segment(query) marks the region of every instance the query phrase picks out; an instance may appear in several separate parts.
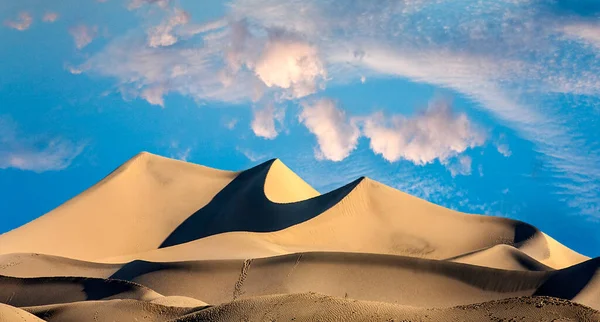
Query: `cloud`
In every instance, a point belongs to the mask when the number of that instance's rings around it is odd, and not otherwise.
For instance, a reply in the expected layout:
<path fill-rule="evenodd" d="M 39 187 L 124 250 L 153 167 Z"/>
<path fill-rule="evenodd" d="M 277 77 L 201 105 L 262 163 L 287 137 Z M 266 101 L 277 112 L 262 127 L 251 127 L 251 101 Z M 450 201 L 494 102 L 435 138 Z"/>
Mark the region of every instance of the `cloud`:
<path fill-rule="evenodd" d="M 28 30 L 31 25 L 33 21 L 33 20 L 32 16 L 27 12 L 21 12 L 16 20 L 9 20 L 5 21 L 5 25 L 13 29 L 15 29 L 21 31 Z"/>
<path fill-rule="evenodd" d="M 0 117 L 0 169 L 4 169 L 13 168 L 17 169 L 37 172 L 54 171 L 62 170 L 68 167 L 77 156 L 84 150 L 84 144 L 76 144 L 69 141 L 58 138 L 51 138 L 47 139 L 27 137 L 22 136 L 17 130 L 16 123 L 5 117 Z"/>
<path fill-rule="evenodd" d="M 264 108 L 255 110 L 253 119 L 251 123 L 251 128 L 256 136 L 262 137 L 266 139 L 273 139 L 277 137 L 278 133 L 275 122 L 276 121 L 281 124 L 285 116 L 285 111 L 282 109 L 276 109 L 273 104 L 269 104 Z"/>
<path fill-rule="evenodd" d="M 310 132 L 317 137 L 318 147 L 315 151 L 315 154 L 318 159 L 325 159 L 333 161 L 341 161 L 349 155 L 351 151 L 355 149 L 360 135 L 360 131 L 354 122 L 350 121 L 343 110 L 337 107 L 334 101 L 327 99 L 321 99 L 311 102 L 303 102 L 301 111 L 298 118 L 300 122 L 304 124 Z"/>
<path fill-rule="evenodd" d="M 249 160 L 253 162 L 261 161 L 266 159 L 268 157 L 264 154 L 261 154 L 248 149 L 237 147 L 237 151 L 241 153 Z"/>
<path fill-rule="evenodd" d="M 557 192 L 571 196 L 572 205 L 587 213 L 600 208 L 600 194 L 597 189 L 600 173 L 595 166 L 600 160 L 592 144 L 595 140 L 590 130 L 600 95 L 600 65 L 595 63 L 600 53 L 590 13 L 566 8 L 566 1 L 548 4 L 537 1 L 500 0 L 495 7 L 482 2 L 466 6 L 460 2 L 444 2 L 444 10 L 440 10 L 439 1 L 404 0 L 389 2 L 359 0 L 346 7 L 341 1 L 293 0 L 282 3 L 276 0 L 235 0 L 227 7 L 231 10 L 214 25 L 204 26 L 195 34 L 190 23 L 174 28 L 170 34 L 177 38 L 177 46 L 149 48 L 145 34 L 133 32 L 116 39 L 86 63 L 87 71 L 114 78 L 117 86 L 138 95 L 147 88 L 166 86 L 168 91 L 191 97 L 198 101 L 219 101 L 231 103 L 255 102 L 266 96 L 276 101 L 293 99 L 320 89 L 354 81 L 362 76 L 370 80 L 387 77 L 401 78 L 451 90 L 468 99 L 502 125 L 512 128 L 516 135 L 533 143 L 555 177 L 554 185 Z M 585 95 L 590 102 L 584 108 L 565 110 L 565 105 L 582 106 L 576 100 Z M 147 1 L 136 1 L 140 7 Z M 168 2 L 158 4 L 168 7 Z"/>
<path fill-rule="evenodd" d="M 97 26 L 89 27 L 83 24 L 69 28 L 69 32 L 73 38 L 77 49 L 81 49 L 85 47 L 91 43 L 96 36 L 98 31 Z"/>
<path fill-rule="evenodd" d="M 181 150 L 171 155 L 171 158 L 174 158 L 183 161 L 187 162 L 189 159 L 190 154 L 192 150 L 188 146 L 188 148 Z"/>
<path fill-rule="evenodd" d="M 236 117 L 225 122 L 225 124 L 224 124 L 227 129 L 232 130 L 235 128 L 239 121 Z"/>
<path fill-rule="evenodd" d="M 43 17 L 42 20 L 44 22 L 52 23 L 58 20 L 59 16 L 58 13 L 54 12 L 46 12 Z"/>
<path fill-rule="evenodd" d="M 568 24 L 563 27 L 563 32 L 568 36 L 583 42 L 588 43 L 600 48 L 600 23 L 581 22 L 577 22 L 572 24 Z"/>
<path fill-rule="evenodd" d="M 149 103 L 153 105 L 157 105 L 163 107 L 164 107 L 164 101 L 163 97 L 166 93 L 166 88 L 163 86 L 152 86 L 154 87 L 149 87 L 144 89 L 141 93 L 140 96 L 144 99 Z"/>
<path fill-rule="evenodd" d="M 163 87 L 166 92 L 172 92 L 191 97 L 199 102 L 206 101 L 218 101 L 234 103 L 256 101 L 264 94 L 265 85 L 253 73 L 246 70 L 238 72 L 230 70 L 223 54 L 228 45 L 231 30 L 227 30 L 225 35 L 221 35 L 221 31 L 213 30 L 204 35 L 202 47 L 192 41 L 180 46 L 152 47 L 148 46 L 147 39 L 141 39 L 134 33 L 115 39 L 101 51 L 93 56 L 79 68 L 87 72 L 115 78 L 119 88 L 135 97 L 148 88 Z"/>
<path fill-rule="evenodd" d="M 170 2 L 170 0 L 131 0 L 129 3 L 128 8 L 129 10 L 133 10 L 138 9 L 144 6 L 145 5 L 151 4 L 155 4 L 162 8 L 167 8 Z"/>
<path fill-rule="evenodd" d="M 501 154 L 506 157 L 508 157 L 512 155 L 512 152 L 509 147 L 508 144 L 504 143 L 502 143 L 497 145 L 497 151 Z"/>
<path fill-rule="evenodd" d="M 163 47 L 170 46 L 176 43 L 178 40 L 177 36 L 173 34 L 174 29 L 178 26 L 187 24 L 190 19 L 189 14 L 183 10 L 175 9 L 172 16 L 165 22 L 155 27 L 151 28 L 148 32 L 148 46 L 153 47 Z"/>
<path fill-rule="evenodd" d="M 272 87 L 276 86 L 285 89 L 289 89 L 292 97 L 297 98 L 305 96 L 314 93 L 317 88 L 317 80 L 326 78 L 326 73 L 323 64 L 319 58 L 316 47 L 281 32 L 274 32 L 270 35 L 269 40 L 265 46 L 261 55 L 255 63 L 254 70 L 256 74 L 268 87 Z"/>
<path fill-rule="evenodd" d="M 472 161 L 471 157 L 467 156 L 460 156 L 454 159 L 445 161 L 443 163 L 450 172 L 453 178 L 459 175 L 470 175 L 472 171 Z"/>
<path fill-rule="evenodd" d="M 443 162 L 462 153 L 468 149 L 483 145 L 486 139 L 485 134 L 474 125 L 465 114 L 457 114 L 452 111 L 451 105 L 444 101 L 433 101 L 427 109 L 410 118 L 399 115 L 388 117 L 380 112 L 365 118 L 362 123 L 363 133 L 370 141 L 370 147 L 376 154 L 380 154 L 386 160 L 393 162 L 403 159 L 410 161 L 418 165 L 424 165 L 438 160 Z"/>

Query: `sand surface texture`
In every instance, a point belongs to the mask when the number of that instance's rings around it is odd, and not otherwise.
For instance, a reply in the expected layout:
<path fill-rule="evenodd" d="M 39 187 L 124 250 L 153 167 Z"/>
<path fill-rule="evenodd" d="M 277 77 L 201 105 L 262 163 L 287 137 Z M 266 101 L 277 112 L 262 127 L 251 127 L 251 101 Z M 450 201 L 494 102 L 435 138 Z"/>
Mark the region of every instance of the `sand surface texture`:
<path fill-rule="evenodd" d="M 240 172 L 222 171 L 141 152 L 98 183 L 47 214 L 0 237 L 0 321 L 557 321 L 600 321 L 600 259 L 591 259 L 571 250 L 529 224 L 505 218 L 460 213 L 424 201 L 365 177 L 322 195 L 277 159 Z"/>

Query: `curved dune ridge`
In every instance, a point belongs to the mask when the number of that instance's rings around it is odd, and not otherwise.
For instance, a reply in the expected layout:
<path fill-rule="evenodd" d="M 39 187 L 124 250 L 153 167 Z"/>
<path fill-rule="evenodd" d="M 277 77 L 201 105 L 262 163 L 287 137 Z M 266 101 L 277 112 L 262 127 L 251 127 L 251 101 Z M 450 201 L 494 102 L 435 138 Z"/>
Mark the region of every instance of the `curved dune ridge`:
<path fill-rule="evenodd" d="M 98 183 L 47 214 L 0 237 L 0 320 L 47 321 L 210 321 L 367 320 L 446 321 L 450 320 L 483 321 L 517 320 L 522 321 L 600 321 L 600 260 L 580 255 L 527 223 L 505 218 L 459 213 L 414 197 L 365 177 L 322 195 L 279 160 L 271 160 L 241 172 L 222 171 L 141 152 Z"/>

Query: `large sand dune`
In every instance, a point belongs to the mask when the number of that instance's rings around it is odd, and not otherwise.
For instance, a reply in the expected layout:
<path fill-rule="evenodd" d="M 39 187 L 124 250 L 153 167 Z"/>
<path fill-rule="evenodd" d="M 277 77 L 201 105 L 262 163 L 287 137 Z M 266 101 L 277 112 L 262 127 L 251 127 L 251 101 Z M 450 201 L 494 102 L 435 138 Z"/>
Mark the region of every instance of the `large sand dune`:
<path fill-rule="evenodd" d="M 130 321 L 143 318 L 150 321 L 319 320 L 496 321 L 514 319 L 520 321 L 600 321 L 600 261 L 576 253 L 529 224 L 505 218 L 460 213 L 423 201 L 365 177 L 322 195 L 276 159 L 242 172 L 220 171 L 142 152 L 86 191 L 47 214 L 0 237 L 0 304 L 0 320 L 12 321 L 18 317 L 25 321 Z"/>

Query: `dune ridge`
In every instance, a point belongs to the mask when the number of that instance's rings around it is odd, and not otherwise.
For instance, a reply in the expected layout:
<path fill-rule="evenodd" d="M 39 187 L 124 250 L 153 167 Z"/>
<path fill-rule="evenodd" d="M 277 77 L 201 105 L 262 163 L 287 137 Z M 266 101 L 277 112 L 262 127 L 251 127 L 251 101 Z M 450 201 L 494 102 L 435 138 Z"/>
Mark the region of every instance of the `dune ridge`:
<path fill-rule="evenodd" d="M 443 316 L 455 316 L 473 320 L 500 318 L 502 310 L 529 317 L 552 318 L 577 318 L 594 322 L 600 308 L 600 262 L 573 251 L 529 224 L 511 219 L 461 213 L 435 205 L 364 177 L 322 195 L 276 158 L 241 172 L 222 171 L 141 152 L 93 186 L 49 213 L 0 237 L 0 304 L 0 317 L 22 315 L 24 319 L 55 321 L 94 318 L 98 320 L 130 320 L 143 315 L 154 321 L 193 321 L 238 319 L 263 320 L 274 313 L 279 320 L 294 314 L 303 319 L 322 317 L 320 311 L 331 310 L 329 318 L 376 319 L 401 315 L 416 320 L 444 321 Z M 540 309 L 538 299 L 549 304 Z M 272 307 L 274 301 L 279 301 L 280 307 Z"/>

